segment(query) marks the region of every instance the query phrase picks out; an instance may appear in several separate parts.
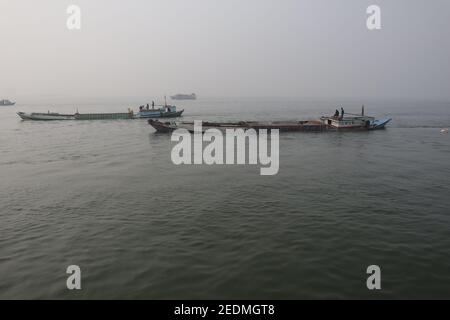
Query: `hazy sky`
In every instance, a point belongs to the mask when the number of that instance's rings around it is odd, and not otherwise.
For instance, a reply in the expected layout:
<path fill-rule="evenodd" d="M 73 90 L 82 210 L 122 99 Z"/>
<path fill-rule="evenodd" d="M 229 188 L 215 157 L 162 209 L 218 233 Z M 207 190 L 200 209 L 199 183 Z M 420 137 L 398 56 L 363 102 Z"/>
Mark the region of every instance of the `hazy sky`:
<path fill-rule="evenodd" d="M 195 92 L 201 96 L 274 96 L 327 98 L 350 97 L 450 100 L 450 0 L 389 0 L 191 0 L 38 0 L 0 0 L 0 98 L 9 98 L 41 96 L 96 97 L 153 96 L 183 92 Z M 366 27 L 366 7 L 374 3 L 381 7 L 382 30 L 370 32 Z M 69 31 L 66 26 L 67 8 L 71 3 L 81 7 L 81 31 Z"/>

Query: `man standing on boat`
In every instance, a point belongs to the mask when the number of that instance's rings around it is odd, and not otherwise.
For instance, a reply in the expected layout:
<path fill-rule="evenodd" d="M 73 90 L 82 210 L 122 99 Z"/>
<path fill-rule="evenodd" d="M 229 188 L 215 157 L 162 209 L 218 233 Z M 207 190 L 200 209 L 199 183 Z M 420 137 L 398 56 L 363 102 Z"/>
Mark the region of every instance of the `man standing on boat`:
<path fill-rule="evenodd" d="M 342 106 L 341 109 L 341 119 L 345 118 L 344 117 L 345 112 Z"/>

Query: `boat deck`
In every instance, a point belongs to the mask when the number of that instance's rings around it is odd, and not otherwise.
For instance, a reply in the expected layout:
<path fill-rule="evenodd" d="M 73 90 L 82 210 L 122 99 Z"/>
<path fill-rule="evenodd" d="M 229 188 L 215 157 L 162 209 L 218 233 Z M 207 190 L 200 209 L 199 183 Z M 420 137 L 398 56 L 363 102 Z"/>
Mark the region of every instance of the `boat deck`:
<path fill-rule="evenodd" d="M 120 119 L 134 119 L 134 117 L 133 113 L 93 113 L 91 114 L 75 114 L 75 119 L 78 120 L 101 120 Z"/>
<path fill-rule="evenodd" d="M 228 123 L 222 122 L 203 122 L 201 131 L 204 132 L 209 129 L 214 128 L 222 130 L 231 129 L 251 129 L 258 130 L 265 129 L 267 130 L 276 129 L 282 132 L 292 131 L 315 132 L 319 132 L 328 130 L 329 126 L 319 121 L 272 121 L 268 122 L 252 121 L 243 121 L 239 122 L 233 122 Z M 173 123 L 150 120 L 149 124 L 153 126 L 158 132 L 169 132 L 178 129 L 185 129 L 191 132 L 195 132 L 194 122 L 181 122 L 177 124 Z"/>

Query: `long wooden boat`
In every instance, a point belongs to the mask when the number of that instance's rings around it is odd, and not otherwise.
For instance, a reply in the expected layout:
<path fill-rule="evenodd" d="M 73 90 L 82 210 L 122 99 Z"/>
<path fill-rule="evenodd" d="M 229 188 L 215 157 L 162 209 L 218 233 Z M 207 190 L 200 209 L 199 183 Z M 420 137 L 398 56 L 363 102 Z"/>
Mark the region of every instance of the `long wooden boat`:
<path fill-rule="evenodd" d="M 79 113 L 71 114 L 63 114 L 51 112 L 43 113 L 31 113 L 19 112 L 17 113 L 20 118 L 24 120 L 46 121 L 65 120 L 100 120 L 123 119 L 157 118 L 171 118 L 183 116 L 182 115 L 185 110 L 177 111 L 175 107 L 171 106 L 172 107 L 163 109 L 162 108 L 146 110 L 142 110 L 135 114 L 131 109 L 127 112 L 119 113 L 89 113 L 83 114 Z"/>
<path fill-rule="evenodd" d="M 328 126 L 323 124 L 319 121 L 269 121 L 265 122 L 261 121 L 242 121 L 238 122 L 202 122 L 202 129 L 203 132 L 209 129 L 216 128 L 221 130 L 242 128 L 243 129 L 253 129 L 257 130 L 262 129 L 277 129 L 282 132 L 298 131 L 303 132 L 318 132 L 327 130 Z M 158 132 L 168 133 L 180 128 L 188 130 L 190 132 L 194 132 L 194 122 L 179 122 L 181 123 L 165 122 L 151 119 L 147 122 Z"/>
<path fill-rule="evenodd" d="M 202 122 L 202 129 L 203 132 L 210 128 L 225 129 L 232 128 L 255 129 L 255 130 L 264 129 L 268 130 L 277 129 L 281 132 L 312 132 L 335 131 L 362 131 L 383 129 L 392 120 L 389 118 L 377 120 L 373 117 L 363 116 L 356 116 L 347 116 L 342 118 L 334 117 L 321 117 L 320 120 L 296 121 L 251 121 L 229 122 Z M 148 122 L 157 132 L 168 133 L 181 128 L 188 130 L 190 132 L 194 132 L 194 122 L 166 122 L 150 119 Z"/>

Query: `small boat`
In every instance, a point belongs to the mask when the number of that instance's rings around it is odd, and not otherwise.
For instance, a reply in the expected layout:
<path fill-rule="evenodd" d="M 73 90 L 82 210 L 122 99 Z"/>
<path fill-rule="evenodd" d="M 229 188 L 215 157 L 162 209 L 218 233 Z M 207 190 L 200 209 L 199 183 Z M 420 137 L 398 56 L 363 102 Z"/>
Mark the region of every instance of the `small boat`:
<path fill-rule="evenodd" d="M 15 104 L 15 102 L 11 102 L 10 100 L 4 99 L 2 100 L 0 100 L 0 106 L 14 106 Z"/>
<path fill-rule="evenodd" d="M 365 113 L 364 104 L 361 110 L 361 114 L 344 113 L 344 109 L 341 107 L 341 115 L 337 109 L 336 112 L 333 116 L 322 116 L 320 119 L 322 123 L 327 125 L 330 129 L 339 130 L 348 130 L 352 131 L 359 130 L 373 130 L 384 129 L 385 127 L 391 120 L 390 118 L 380 119 L 378 120 L 371 116 L 366 116 Z"/>
<path fill-rule="evenodd" d="M 140 109 L 136 116 L 136 117 L 141 118 L 168 118 L 181 117 L 184 111 L 184 110 L 177 111 L 176 106 L 166 105 L 164 106 L 159 107 L 161 108 L 146 108 L 140 107 Z"/>
<path fill-rule="evenodd" d="M 178 94 L 171 96 L 171 99 L 174 100 L 196 100 L 197 98 L 197 97 L 195 93 L 191 93 L 193 94 Z"/>
<path fill-rule="evenodd" d="M 343 130 L 351 130 L 349 131 L 358 130 L 376 130 L 385 128 L 386 124 L 392 120 L 388 118 L 378 120 L 373 117 L 367 116 L 351 115 L 343 117 L 339 117 L 331 116 L 333 117 L 324 116 L 320 118 L 323 124 L 329 125 L 330 129 Z"/>

